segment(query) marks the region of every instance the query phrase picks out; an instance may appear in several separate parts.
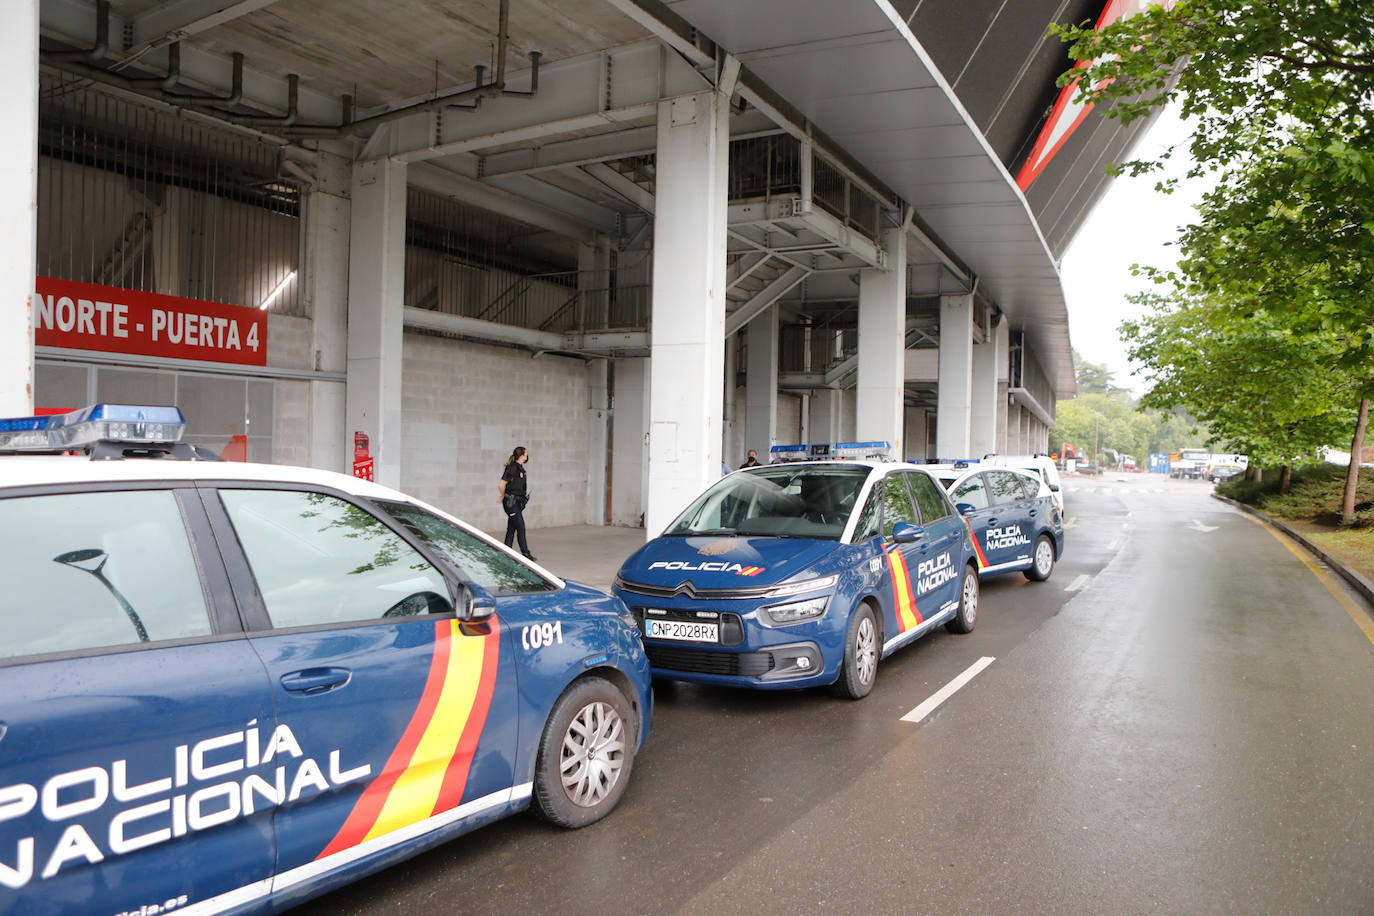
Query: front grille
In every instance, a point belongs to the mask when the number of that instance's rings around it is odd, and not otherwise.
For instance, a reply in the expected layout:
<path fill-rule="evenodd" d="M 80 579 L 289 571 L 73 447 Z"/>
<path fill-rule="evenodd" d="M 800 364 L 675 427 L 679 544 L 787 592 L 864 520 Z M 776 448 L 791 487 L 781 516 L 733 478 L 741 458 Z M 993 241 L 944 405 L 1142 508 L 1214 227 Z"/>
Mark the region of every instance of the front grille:
<path fill-rule="evenodd" d="M 728 676 L 761 677 L 773 668 L 775 663 L 771 652 L 764 651 L 744 654 L 692 649 L 672 648 L 646 643 L 645 648 L 652 667 L 658 670 Z"/>

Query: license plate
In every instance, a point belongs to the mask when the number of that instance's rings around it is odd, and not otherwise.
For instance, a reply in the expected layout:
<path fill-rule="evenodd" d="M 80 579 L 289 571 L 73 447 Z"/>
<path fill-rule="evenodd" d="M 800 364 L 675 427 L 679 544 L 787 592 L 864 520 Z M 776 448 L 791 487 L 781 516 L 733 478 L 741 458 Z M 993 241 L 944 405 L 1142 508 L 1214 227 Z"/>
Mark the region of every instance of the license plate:
<path fill-rule="evenodd" d="M 719 643 L 719 624 L 712 622 L 690 622 L 663 620 L 649 618 L 645 620 L 646 628 L 646 636 L 650 638 L 683 641 Z"/>

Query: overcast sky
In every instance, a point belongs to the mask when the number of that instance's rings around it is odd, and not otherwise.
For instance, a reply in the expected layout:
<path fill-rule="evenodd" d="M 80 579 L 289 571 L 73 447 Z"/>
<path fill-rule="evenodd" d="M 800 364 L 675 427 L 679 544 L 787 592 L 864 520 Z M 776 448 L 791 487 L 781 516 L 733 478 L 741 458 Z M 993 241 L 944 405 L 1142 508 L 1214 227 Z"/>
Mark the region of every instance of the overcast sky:
<path fill-rule="evenodd" d="M 1187 183 L 1172 195 L 1161 194 L 1153 188 L 1159 176 L 1115 178 L 1076 235 L 1060 265 L 1066 295 L 1072 344 L 1083 358 L 1094 363 L 1105 363 L 1115 374 L 1115 383 L 1142 395 L 1145 385 L 1141 378 L 1131 376 L 1132 368 L 1117 330 L 1122 321 L 1139 315 L 1139 309 L 1125 299 L 1130 293 L 1147 289 L 1152 285 L 1146 278 L 1132 276 L 1130 266 L 1136 263 L 1160 267 L 1172 266 L 1177 260 L 1177 249 L 1168 245 L 1177 238 L 1179 228 L 1189 222 L 1205 188 L 1197 181 Z M 1186 127 L 1171 108 L 1165 110 L 1132 152 L 1135 158 L 1152 158 L 1170 144 L 1179 146 L 1174 157 L 1185 161 L 1170 165 L 1166 174 L 1179 175 L 1186 170 Z"/>

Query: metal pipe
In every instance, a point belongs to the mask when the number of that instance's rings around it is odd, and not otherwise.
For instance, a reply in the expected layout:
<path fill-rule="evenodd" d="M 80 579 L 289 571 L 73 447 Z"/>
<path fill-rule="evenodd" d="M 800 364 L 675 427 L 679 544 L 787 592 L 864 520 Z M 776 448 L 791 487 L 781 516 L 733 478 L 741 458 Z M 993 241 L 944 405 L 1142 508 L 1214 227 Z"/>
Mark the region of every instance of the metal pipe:
<path fill-rule="evenodd" d="M 494 94 L 499 94 L 505 89 L 505 69 L 508 43 L 509 11 L 509 0 L 500 0 L 498 18 L 497 53 L 495 80 L 493 84 Z"/>
<path fill-rule="evenodd" d="M 103 59 L 108 50 L 109 42 L 110 8 L 110 0 L 97 0 L 96 7 L 96 37 L 95 44 L 90 49 L 75 49 L 60 51 L 44 52 L 44 55 L 64 59 L 87 59 L 94 62 Z"/>

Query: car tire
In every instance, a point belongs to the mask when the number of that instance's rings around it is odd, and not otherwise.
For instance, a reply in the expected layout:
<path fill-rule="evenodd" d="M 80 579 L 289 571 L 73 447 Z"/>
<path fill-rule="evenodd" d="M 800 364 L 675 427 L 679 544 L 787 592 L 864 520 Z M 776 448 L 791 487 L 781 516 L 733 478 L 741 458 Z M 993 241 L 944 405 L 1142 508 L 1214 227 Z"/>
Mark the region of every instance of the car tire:
<path fill-rule="evenodd" d="M 876 673 L 881 651 L 877 620 L 871 605 L 866 602 L 859 604 L 851 616 L 847 629 L 845 648 L 840 674 L 833 686 L 834 693 L 841 698 L 855 700 L 862 699 L 870 693 L 876 681 Z"/>
<path fill-rule="evenodd" d="M 959 605 L 955 617 L 945 625 L 950 633 L 966 634 L 972 632 L 975 626 L 979 596 L 979 581 L 977 571 L 971 565 L 965 567 L 960 589 Z"/>
<path fill-rule="evenodd" d="M 1048 579 L 1053 571 L 1055 563 L 1055 551 L 1050 535 L 1043 534 L 1038 537 L 1034 548 L 1031 567 L 1023 572 L 1026 578 L 1033 581 L 1044 581 Z"/>
<path fill-rule="evenodd" d="M 628 784 L 635 756 L 636 726 L 631 704 L 615 685 L 600 677 L 585 677 L 571 684 L 553 707 L 539 744 L 533 789 L 535 809 L 544 819 L 566 828 L 580 828 L 600 820 L 616 806 Z"/>

